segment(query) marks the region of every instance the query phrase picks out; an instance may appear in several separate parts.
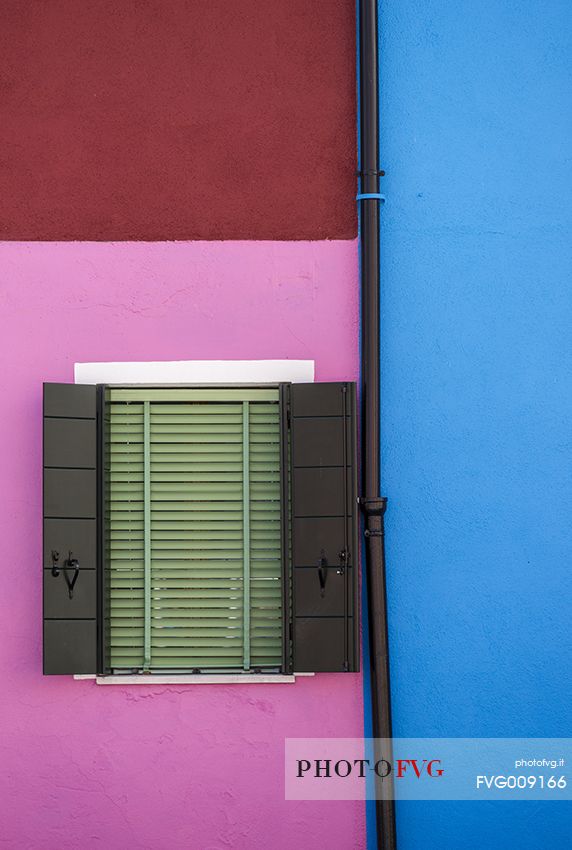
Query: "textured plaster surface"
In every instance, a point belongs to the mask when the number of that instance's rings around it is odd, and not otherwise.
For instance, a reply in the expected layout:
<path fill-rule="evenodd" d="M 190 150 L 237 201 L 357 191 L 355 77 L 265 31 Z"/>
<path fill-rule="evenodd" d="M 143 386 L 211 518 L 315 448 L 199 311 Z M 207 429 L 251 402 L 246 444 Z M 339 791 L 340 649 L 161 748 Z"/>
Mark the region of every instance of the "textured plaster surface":
<path fill-rule="evenodd" d="M 355 185 L 355 2 L 349 0 L 143 0 L 2 0 L 0 7 L 0 239 L 88 240 L 291 239 L 353 238 L 356 234 Z"/>
<path fill-rule="evenodd" d="M 0 575 L 0 839 L 9 850 L 76 850 L 81 847 L 138 850 L 255 850 L 329 847 L 338 850 L 358 850 L 365 846 L 364 805 L 284 801 L 283 750 L 285 736 L 360 736 L 363 726 L 361 675 L 320 675 L 284 685 L 239 685 L 98 687 L 94 682 L 41 676 L 41 381 L 73 381 L 74 361 L 227 358 L 315 358 L 317 380 L 355 379 L 357 368 L 357 253 L 354 241 L 302 243 L 0 244 L 0 349 L 3 389 L 0 399 L 0 535 L 6 557 Z"/>
<path fill-rule="evenodd" d="M 572 595 L 570 405 L 572 395 L 570 330 L 572 326 L 570 104 L 572 5 L 564 0 L 474 3 L 443 0 L 382 0 L 380 61 L 383 188 L 388 198 L 382 213 L 383 409 L 384 492 L 389 498 L 387 533 L 394 729 L 398 735 L 489 736 L 569 736 L 571 731 L 572 659 L 570 616 Z M 570 845 L 570 803 L 417 803 L 398 805 L 399 850 L 549 850 Z"/>

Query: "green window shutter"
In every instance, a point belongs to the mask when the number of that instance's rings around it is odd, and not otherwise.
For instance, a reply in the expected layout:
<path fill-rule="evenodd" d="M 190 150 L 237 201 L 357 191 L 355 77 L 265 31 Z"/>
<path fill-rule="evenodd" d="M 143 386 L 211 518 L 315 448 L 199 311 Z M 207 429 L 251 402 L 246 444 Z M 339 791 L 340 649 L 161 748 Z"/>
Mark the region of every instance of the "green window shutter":
<path fill-rule="evenodd" d="M 110 390 L 109 664 L 112 669 L 173 670 L 278 668 L 282 658 L 280 478 L 280 450 L 278 390 L 229 390 Z"/>
<path fill-rule="evenodd" d="M 275 667 L 282 665 L 282 646 L 283 636 L 282 611 L 281 500 L 280 433 L 280 411 L 277 403 L 269 404 L 250 404 L 250 545 L 251 565 L 250 574 L 251 620 L 250 625 L 252 666 Z"/>
<path fill-rule="evenodd" d="M 144 404 L 135 402 L 126 404 L 108 404 L 109 420 L 108 437 L 107 564 L 107 648 L 108 664 L 112 667 L 139 669 L 143 664 L 144 606 Z"/>

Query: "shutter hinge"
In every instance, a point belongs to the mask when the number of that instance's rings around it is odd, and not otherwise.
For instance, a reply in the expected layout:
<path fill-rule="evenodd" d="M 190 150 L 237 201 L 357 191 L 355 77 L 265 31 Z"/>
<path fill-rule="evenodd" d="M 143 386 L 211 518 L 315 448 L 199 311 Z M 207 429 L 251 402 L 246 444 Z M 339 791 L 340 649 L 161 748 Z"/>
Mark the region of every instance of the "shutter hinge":
<path fill-rule="evenodd" d="M 349 553 L 347 549 L 342 549 L 339 553 L 339 566 L 335 573 L 338 575 L 344 575 L 346 567 L 348 563 L 349 557 Z"/>
<path fill-rule="evenodd" d="M 51 571 L 53 577 L 58 577 L 60 573 L 60 569 L 58 565 L 59 557 L 59 553 L 53 549 L 51 553 L 52 557 L 52 567 Z"/>

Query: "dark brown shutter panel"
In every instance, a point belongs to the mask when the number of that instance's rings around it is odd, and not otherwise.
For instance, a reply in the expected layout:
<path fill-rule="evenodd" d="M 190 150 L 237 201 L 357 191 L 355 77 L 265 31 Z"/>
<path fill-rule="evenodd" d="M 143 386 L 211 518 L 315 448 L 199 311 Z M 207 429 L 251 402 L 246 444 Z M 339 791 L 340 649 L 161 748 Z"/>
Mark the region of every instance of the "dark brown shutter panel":
<path fill-rule="evenodd" d="M 43 674 L 92 674 L 97 672 L 98 596 L 98 397 L 97 387 L 68 384 L 44 384 L 44 464 L 43 577 Z"/>
<path fill-rule="evenodd" d="M 292 632 L 294 672 L 330 672 L 357 671 L 359 667 L 359 618 L 356 472 L 357 468 L 356 387 L 353 382 L 290 385 L 292 577 Z"/>

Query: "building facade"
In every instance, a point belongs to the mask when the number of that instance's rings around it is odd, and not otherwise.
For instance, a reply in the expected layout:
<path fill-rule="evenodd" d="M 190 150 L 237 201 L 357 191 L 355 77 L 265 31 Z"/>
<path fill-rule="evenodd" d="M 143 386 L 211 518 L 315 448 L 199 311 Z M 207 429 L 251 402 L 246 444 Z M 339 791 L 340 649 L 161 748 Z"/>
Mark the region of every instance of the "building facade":
<path fill-rule="evenodd" d="M 353 381 L 359 378 L 359 302 L 356 193 L 355 8 L 348 1 L 273 0 L 268 4 L 186 0 L 83 4 L 60 0 L 32 4 L 4 0 L 1 17 L 0 312 L 3 375 L 0 522 L 8 559 L 0 578 L 2 625 L 2 837 L 9 848 L 144 847 L 207 850 L 327 846 L 341 850 L 374 847 L 371 808 L 360 802 L 289 802 L 284 799 L 283 754 L 286 737 L 358 737 L 369 730 L 367 674 L 323 673 L 280 684 L 112 685 L 42 675 L 41 523 L 42 381 L 73 382 L 75 363 L 116 361 L 311 360 L 318 381 Z M 387 554 L 394 733 L 402 736 L 565 737 L 569 728 L 569 544 L 564 530 L 571 506 L 566 466 L 570 200 L 565 192 L 569 9 L 560 2 L 475 4 L 380 2 L 381 152 L 386 200 L 382 220 L 382 445 L 384 494 L 388 496 Z M 515 804 L 417 803 L 397 806 L 399 848 L 534 848 L 563 845 L 570 826 L 563 804 L 539 804 L 524 818 Z"/>

